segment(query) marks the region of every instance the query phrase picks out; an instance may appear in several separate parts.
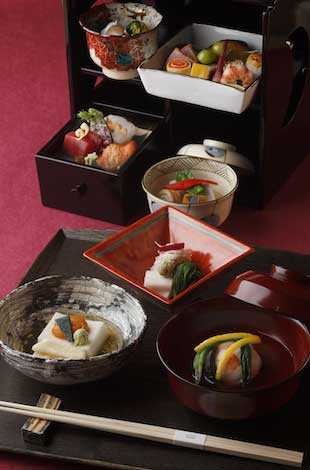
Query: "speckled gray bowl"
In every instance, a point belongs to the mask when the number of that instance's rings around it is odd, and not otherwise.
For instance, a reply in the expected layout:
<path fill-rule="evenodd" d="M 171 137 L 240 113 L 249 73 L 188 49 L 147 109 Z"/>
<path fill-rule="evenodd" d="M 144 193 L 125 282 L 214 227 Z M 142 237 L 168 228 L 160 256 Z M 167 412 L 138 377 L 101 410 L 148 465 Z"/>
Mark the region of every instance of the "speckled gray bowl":
<path fill-rule="evenodd" d="M 135 351 L 145 329 L 146 325 L 146 316 L 140 303 L 123 289 L 98 279 L 80 276 L 73 277 L 59 276 L 49 276 L 25 284 L 15 289 L 0 302 L 0 349 L 3 359 L 10 365 L 27 376 L 42 382 L 57 384 L 76 384 L 105 378 L 124 365 Z M 117 326 L 122 335 L 123 341 L 122 348 L 116 352 L 98 355 L 85 360 L 44 359 L 32 357 L 31 350 L 32 345 L 36 342 L 36 338 L 56 310 L 62 313 L 73 313 L 105 319 Z"/>

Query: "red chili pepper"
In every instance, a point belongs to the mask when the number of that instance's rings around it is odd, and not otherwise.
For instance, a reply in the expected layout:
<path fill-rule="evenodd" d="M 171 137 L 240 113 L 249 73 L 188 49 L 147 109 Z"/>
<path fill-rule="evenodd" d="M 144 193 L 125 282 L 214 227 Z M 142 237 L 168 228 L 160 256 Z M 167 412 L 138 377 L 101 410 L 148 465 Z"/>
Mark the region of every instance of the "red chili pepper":
<path fill-rule="evenodd" d="M 178 181 L 174 183 L 169 184 L 164 187 L 164 189 L 179 190 L 186 190 L 192 187 L 200 184 L 203 185 L 212 184 L 217 185 L 218 183 L 214 181 L 210 180 L 200 179 L 188 179 L 186 180 Z"/>
<path fill-rule="evenodd" d="M 184 248 L 184 243 L 182 242 L 178 243 L 169 243 L 165 245 L 159 247 L 158 252 L 163 252 L 173 250 L 179 250 Z"/>

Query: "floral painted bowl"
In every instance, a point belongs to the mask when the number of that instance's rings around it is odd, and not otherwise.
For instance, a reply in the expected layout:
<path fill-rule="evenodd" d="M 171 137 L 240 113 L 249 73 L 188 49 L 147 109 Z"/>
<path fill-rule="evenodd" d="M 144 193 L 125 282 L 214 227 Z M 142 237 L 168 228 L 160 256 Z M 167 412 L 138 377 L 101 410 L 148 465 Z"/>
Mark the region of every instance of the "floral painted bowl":
<path fill-rule="evenodd" d="M 226 219 L 229 215 L 232 207 L 235 192 L 238 186 L 238 178 L 235 172 L 229 165 L 208 159 L 188 156 L 180 155 L 160 161 L 148 169 L 144 175 L 142 182 L 143 189 L 146 194 L 150 211 L 153 212 L 161 207 L 169 205 L 192 216 L 200 219 L 214 226 L 220 226 Z M 214 197 L 206 202 L 202 203 L 188 203 L 188 204 L 172 202 L 168 202 L 158 196 L 159 192 L 176 177 L 176 173 L 182 170 L 191 170 L 194 178 L 212 180 L 218 184 L 213 188 Z"/>
<path fill-rule="evenodd" d="M 130 79 L 138 76 L 137 67 L 145 60 L 149 58 L 154 54 L 158 47 L 158 27 L 163 17 L 152 7 L 138 3 L 110 3 L 93 7 L 80 17 L 80 24 L 86 33 L 86 38 L 90 56 L 93 61 L 100 67 L 105 75 L 111 78 L 118 79 Z M 134 20 L 143 21 L 149 30 L 133 36 L 126 35 L 116 36 L 103 34 L 104 27 L 110 22 L 116 21 L 126 29 L 129 23 Z"/>

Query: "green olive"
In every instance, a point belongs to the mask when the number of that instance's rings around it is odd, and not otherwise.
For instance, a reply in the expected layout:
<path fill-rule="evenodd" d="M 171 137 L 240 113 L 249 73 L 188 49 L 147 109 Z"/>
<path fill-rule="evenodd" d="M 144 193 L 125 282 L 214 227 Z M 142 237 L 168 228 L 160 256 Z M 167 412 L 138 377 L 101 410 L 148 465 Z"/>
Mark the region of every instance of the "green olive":
<path fill-rule="evenodd" d="M 215 52 L 211 49 L 203 49 L 198 53 L 197 57 L 200 63 L 207 65 L 210 64 L 215 63 L 217 60 L 217 56 Z"/>

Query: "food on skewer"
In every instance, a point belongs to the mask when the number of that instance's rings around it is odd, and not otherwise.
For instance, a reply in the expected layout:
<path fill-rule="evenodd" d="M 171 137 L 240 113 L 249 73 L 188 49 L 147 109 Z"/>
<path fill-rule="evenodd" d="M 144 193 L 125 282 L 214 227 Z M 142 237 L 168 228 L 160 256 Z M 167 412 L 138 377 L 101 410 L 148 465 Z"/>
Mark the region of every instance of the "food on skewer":
<path fill-rule="evenodd" d="M 195 347 L 195 355 L 193 363 L 193 375 L 196 383 L 199 384 L 203 379 L 207 382 L 215 383 L 220 382 L 231 385 L 246 385 L 257 376 L 261 369 L 262 365 L 262 361 L 260 356 L 252 345 L 262 342 L 259 336 L 249 333 L 241 333 L 237 332 L 217 335 L 207 339 Z"/>
<path fill-rule="evenodd" d="M 223 44 L 223 48 L 221 53 L 218 59 L 216 70 L 212 79 L 212 81 L 217 82 L 217 83 L 221 82 L 221 79 L 224 67 L 226 55 L 227 51 L 228 41 L 224 41 Z"/>

